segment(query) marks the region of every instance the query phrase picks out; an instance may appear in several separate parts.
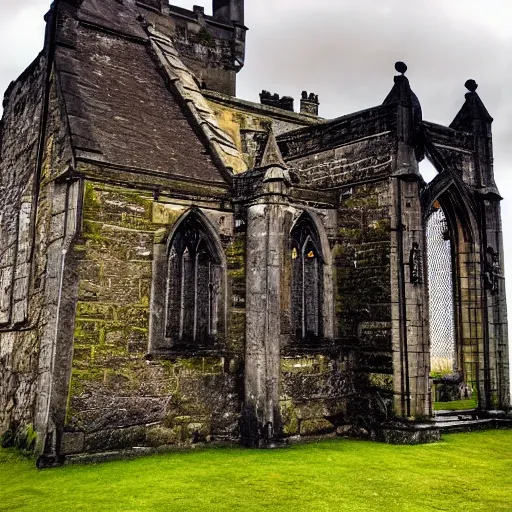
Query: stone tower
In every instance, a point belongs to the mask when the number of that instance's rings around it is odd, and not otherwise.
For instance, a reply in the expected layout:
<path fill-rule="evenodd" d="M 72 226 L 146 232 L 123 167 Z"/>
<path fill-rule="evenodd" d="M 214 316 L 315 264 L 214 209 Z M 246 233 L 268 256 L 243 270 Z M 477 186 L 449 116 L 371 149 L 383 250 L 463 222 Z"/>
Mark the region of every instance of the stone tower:
<path fill-rule="evenodd" d="M 241 26 L 244 26 L 244 0 L 213 0 L 213 17 L 218 21 L 230 23 L 235 23 Z"/>

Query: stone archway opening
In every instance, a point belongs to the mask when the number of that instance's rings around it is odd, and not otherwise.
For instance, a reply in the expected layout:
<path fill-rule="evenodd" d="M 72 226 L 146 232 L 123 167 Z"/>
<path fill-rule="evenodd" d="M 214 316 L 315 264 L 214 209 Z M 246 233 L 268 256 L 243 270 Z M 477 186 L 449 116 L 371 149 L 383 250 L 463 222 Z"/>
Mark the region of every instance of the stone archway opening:
<path fill-rule="evenodd" d="M 429 308 L 431 355 L 431 373 L 436 374 L 449 374 L 457 370 L 457 356 L 454 299 L 453 258 L 453 249 L 446 216 L 439 202 L 435 201 L 427 218 L 426 227 L 427 259 L 427 267 L 429 290 Z"/>
<path fill-rule="evenodd" d="M 477 408 L 477 386 L 467 374 L 463 342 L 460 332 L 459 304 L 460 300 L 456 235 L 454 226 L 450 226 L 449 220 L 439 201 L 435 199 L 427 215 L 425 224 L 429 305 L 430 349 L 430 357 L 433 410 L 461 410 Z"/>

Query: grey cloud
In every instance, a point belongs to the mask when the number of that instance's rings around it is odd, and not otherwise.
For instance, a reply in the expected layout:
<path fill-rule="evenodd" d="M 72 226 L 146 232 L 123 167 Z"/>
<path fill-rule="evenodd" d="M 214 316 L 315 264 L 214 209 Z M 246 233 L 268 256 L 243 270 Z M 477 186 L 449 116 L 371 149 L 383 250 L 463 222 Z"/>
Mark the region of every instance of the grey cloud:
<path fill-rule="evenodd" d="M 11 81 L 16 79 L 37 55 L 43 46 L 44 28 L 44 22 L 43 17 L 50 5 L 50 0 L 10 0 L 0 0 L 0 97 Z"/>
<path fill-rule="evenodd" d="M 392 86 L 393 65 L 396 60 L 405 60 L 409 66 L 409 79 L 422 104 L 425 118 L 435 122 L 449 124 L 464 102 L 464 81 L 474 77 L 480 85 L 479 93 L 496 120 L 494 125 L 497 178 L 505 195 L 512 191 L 505 177 L 512 158 L 512 126 L 509 121 L 512 110 L 512 98 L 508 85 L 512 80 L 512 66 L 509 62 L 512 48 L 512 39 L 502 39 L 476 20 L 456 23 L 457 17 L 467 20 L 462 6 L 448 17 L 441 9 L 441 0 L 426 2 L 403 0 L 389 1 L 377 8 L 374 0 L 327 2 L 321 0 L 306 10 L 293 8 L 293 2 L 283 1 L 276 4 L 291 6 L 287 11 L 273 9 L 271 0 L 247 3 L 246 23 L 250 27 L 246 68 L 240 74 L 239 94 L 254 99 L 262 88 L 297 97 L 304 88 L 320 94 L 321 114 L 326 117 L 334 117 L 375 105 L 382 101 Z"/>
<path fill-rule="evenodd" d="M 47 1 L 37 0 L 22 0 L 24 1 L 16 0 L 2 0 L 0 12 L 2 13 L 2 20 L 4 15 L 8 16 L 14 12 L 18 12 L 22 8 L 38 7 L 45 3 L 50 6 L 51 0 Z"/>
<path fill-rule="evenodd" d="M 493 37 L 475 36 L 462 26 L 451 26 L 446 20 L 438 19 L 435 12 L 419 8 L 414 2 L 393 2 L 387 15 L 371 9 L 372 2 L 364 1 L 309 14 L 306 18 L 295 16 L 291 10 L 287 16 L 277 20 L 271 16 L 267 18 L 255 15 L 265 26 L 253 27 L 249 34 L 249 51 L 247 66 L 241 76 L 241 89 L 247 88 L 253 96 L 256 88 L 265 78 L 272 84 L 288 87 L 289 92 L 310 84 L 319 88 L 324 104 L 323 113 L 329 117 L 373 105 L 383 98 L 392 84 L 393 62 L 400 59 L 407 61 L 410 67 L 409 75 L 412 84 L 426 108 L 426 114 L 445 121 L 456 114 L 455 93 L 459 95 L 459 107 L 463 97 L 465 80 L 472 75 L 482 83 L 482 91 L 488 86 L 495 102 L 504 96 L 495 85 L 503 72 L 503 64 L 496 50 L 497 41 Z M 250 8 L 246 22 L 251 26 Z M 258 76 L 258 85 L 254 84 L 253 76 Z"/>

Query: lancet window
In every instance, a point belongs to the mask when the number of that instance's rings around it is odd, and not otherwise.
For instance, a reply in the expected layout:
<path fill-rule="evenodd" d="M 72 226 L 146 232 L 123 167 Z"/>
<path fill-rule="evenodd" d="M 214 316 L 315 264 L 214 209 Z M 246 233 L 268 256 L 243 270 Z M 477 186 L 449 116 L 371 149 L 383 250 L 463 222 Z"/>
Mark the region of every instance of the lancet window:
<path fill-rule="evenodd" d="M 434 373 L 451 372 L 457 370 L 457 361 L 455 315 L 453 249 L 451 237 L 447 219 L 439 202 L 435 201 L 429 213 L 426 223 L 427 261 L 428 275 L 431 352 L 431 368 Z"/>
<path fill-rule="evenodd" d="M 292 331 L 295 335 L 296 339 L 306 341 L 313 341 L 323 336 L 322 321 L 323 271 L 323 261 L 319 236 L 309 216 L 304 214 L 297 222 L 291 233 L 292 245 Z"/>
<path fill-rule="evenodd" d="M 174 345 L 182 343 L 205 345 L 214 340 L 218 329 L 218 304 L 221 272 L 219 259 L 214 246 L 202 222 L 196 216 L 192 215 L 184 221 L 175 235 L 170 246 L 168 256 L 168 270 L 166 306 L 166 338 L 171 339 Z"/>

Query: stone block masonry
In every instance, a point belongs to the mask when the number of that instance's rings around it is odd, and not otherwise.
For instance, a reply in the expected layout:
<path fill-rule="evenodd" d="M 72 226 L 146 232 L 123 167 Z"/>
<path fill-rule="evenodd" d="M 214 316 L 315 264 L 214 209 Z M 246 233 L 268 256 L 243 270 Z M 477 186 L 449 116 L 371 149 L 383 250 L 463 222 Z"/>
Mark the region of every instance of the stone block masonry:
<path fill-rule="evenodd" d="M 51 5 L 43 51 L 6 93 L 0 136 L 0 435 L 3 443 L 22 446 L 33 428 L 37 433 L 36 451 L 40 467 L 62 463 L 65 457 L 112 452 L 136 447 L 187 446 L 200 442 L 229 441 L 256 447 L 280 447 L 291 438 L 339 434 L 402 442 L 423 442 L 437 439 L 439 432 L 427 425 L 433 414 L 431 300 L 435 300 L 428 268 L 447 266 L 429 251 L 427 223 L 434 209 L 445 214 L 441 243 L 449 245 L 453 325 L 453 376 L 472 392 L 480 415 L 510 407 L 507 323 L 500 196 L 493 177 L 492 119 L 470 79 L 464 104 L 448 128 L 424 120 L 420 101 L 410 87 L 405 63 L 397 63 L 393 86 L 382 104 L 332 120 L 318 118 L 318 96 L 303 92 L 300 113 L 293 112 L 289 99 L 262 93 L 263 105 L 235 98 L 236 75 L 245 65 L 244 1 L 215 0 L 213 17 L 197 6 L 191 11 L 170 5 L 166 0 L 116 1 L 62 0 Z M 430 160 L 439 174 L 427 185 L 418 171 L 424 157 Z"/>

